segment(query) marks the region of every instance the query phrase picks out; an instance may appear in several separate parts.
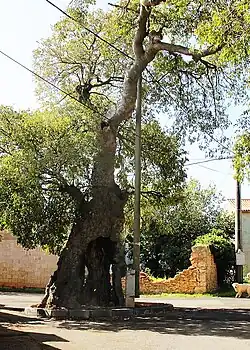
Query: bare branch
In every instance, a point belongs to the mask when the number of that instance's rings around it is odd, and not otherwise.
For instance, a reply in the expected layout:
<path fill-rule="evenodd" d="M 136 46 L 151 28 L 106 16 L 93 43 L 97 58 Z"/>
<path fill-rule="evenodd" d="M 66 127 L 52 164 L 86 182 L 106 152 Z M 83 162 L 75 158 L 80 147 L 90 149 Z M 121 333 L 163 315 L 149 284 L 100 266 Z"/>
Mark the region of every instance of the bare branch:
<path fill-rule="evenodd" d="M 206 57 L 217 53 L 221 51 L 223 47 L 223 45 L 221 45 L 216 48 L 206 49 L 202 51 L 195 50 L 195 51 L 187 47 L 180 45 L 172 44 L 160 41 L 157 41 L 150 45 L 151 47 L 152 45 L 154 49 L 158 51 L 167 51 L 170 53 L 177 53 L 192 57 L 196 62 L 200 61 L 203 57 Z"/>

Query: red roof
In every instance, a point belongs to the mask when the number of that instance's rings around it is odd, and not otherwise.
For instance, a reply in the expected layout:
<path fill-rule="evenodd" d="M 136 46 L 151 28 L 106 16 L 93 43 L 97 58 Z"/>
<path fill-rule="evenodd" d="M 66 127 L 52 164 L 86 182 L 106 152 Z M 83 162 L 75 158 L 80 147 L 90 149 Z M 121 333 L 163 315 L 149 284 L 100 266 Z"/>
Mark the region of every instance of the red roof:
<path fill-rule="evenodd" d="M 242 212 L 250 212 L 250 199 L 242 199 L 241 202 L 241 208 Z M 230 207 L 231 210 L 235 210 L 235 199 L 228 199 L 228 200 Z"/>

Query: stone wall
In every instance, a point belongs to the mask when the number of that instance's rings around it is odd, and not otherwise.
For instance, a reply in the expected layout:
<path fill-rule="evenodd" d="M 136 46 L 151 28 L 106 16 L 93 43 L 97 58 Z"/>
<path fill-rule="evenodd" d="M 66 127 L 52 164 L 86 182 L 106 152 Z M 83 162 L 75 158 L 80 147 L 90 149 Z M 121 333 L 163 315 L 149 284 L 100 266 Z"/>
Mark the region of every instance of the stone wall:
<path fill-rule="evenodd" d="M 52 274 L 56 267 L 58 257 L 53 255 L 48 254 L 39 248 L 31 250 L 25 250 L 22 246 L 18 245 L 16 239 L 9 233 L 2 231 L 0 234 L 0 286 L 20 288 L 28 287 L 43 288 L 45 287 L 51 274 Z"/>
<path fill-rule="evenodd" d="M 188 268 L 177 274 L 174 278 L 170 278 L 165 280 L 157 281 L 152 280 L 146 273 L 141 272 L 140 277 L 140 294 L 150 294 L 173 293 L 203 293 L 212 291 L 217 289 L 217 271 L 213 256 L 208 246 L 196 246 L 192 247 L 192 251 L 190 260 L 192 265 Z M 123 281 L 124 286 L 126 281 Z"/>
<path fill-rule="evenodd" d="M 1 232 L 0 243 L 0 286 L 20 288 L 26 287 L 45 288 L 51 274 L 55 270 L 58 257 L 53 255 L 48 254 L 39 248 L 32 250 L 25 250 L 22 246 L 18 245 L 16 240 L 13 236 L 6 232 Z M 191 259 L 191 266 L 187 269 L 179 273 L 175 277 L 160 281 L 154 281 L 146 274 L 142 272 L 140 276 L 140 287 L 141 293 L 147 294 L 170 293 L 174 292 L 185 293 L 203 293 L 217 289 L 217 279 L 216 266 L 213 257 L 208 246 L 197 246 L 192 248 Z M 125 282 L 123 279 L 123 284 L 125 287 Z"/>

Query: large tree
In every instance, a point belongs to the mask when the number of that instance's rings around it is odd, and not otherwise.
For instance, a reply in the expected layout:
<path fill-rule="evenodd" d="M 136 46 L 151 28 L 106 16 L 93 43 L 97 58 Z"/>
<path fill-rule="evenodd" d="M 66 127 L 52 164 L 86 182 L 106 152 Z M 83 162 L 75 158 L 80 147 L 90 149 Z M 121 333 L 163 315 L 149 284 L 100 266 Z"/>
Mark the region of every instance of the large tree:
<path fill-rule="evenodd" d="M 237 89 L 238 99 L 245 86 L 245 78 L 242 73 L 247 65 L 249 56 L 249 6 L 247 0 L 232 1 L 224 0 L 191 2 L 187 0 L 151 1 L 149 7 L 139 6 L 138 0 L 129 2 L 121 1 L 118 6 L 107 12 L 88 10 L 88 2 L 74 1 L 69 12 L 76 21 L 67 18 L 56 24 L 51 38 L 42 41 L 35 55 L 36 70 L 81 103 L 77 106 L 74 102 L 68 104 L 59 91 L 38 86 L 38 92 L 42 100 L 61 103 L 61 108 L 71 116 L 81 115 L 80 120 L 87 120 L 89 129 L 93 130 L 93 138 L 90 142 L 94 149 L 90 155 L 88 145 L 86 155 L 78 151 L 67 155 L 72 163 L 71 182 L 64 178 L 67 173 L 64 162 L 58 157 L 58 167 L 50 163 L 43 177 L 42 190 L 46 181 L 58 189 L 57 193 L 65 195 L 65 209 L 55 217 L 65 227 L 73 214 L 73 224 L 67 242 L 60 255 L 58 267 L 48 284 L 41 306 L 54 307 L 74 307 L 84 304 L 107 305 L 111 302 L 122 305 L 124 301 L 120 281 L 121 274 L 120 243 L 124 219 L 124 209 L 128 196 L 126 181 L 115 170 L 120 153 L 120 140 L 124 144 L 130 142 L 134 135 L 131 119 L 135 107 L 138 79 L 144 72 L 144 88 L 143 95 L 145 103 L 144 114 L 150 120 L 157 111 L 165 112 L 166 116 L 175 116 L 174 130 L 185 137 L 192 130 L 192 136 L 199 137 L 198 131 L 204 131 L 210 138 L 216 129 L 227 123 L 224 101 L 232 97 Z M 157 170 L 166 177 L 163 156 L 156 167 L 148 165 L 148 170 L 157 177 Z M 182 162 L 175 153 L 168 161 L 174 165 L 172 170 L 177 172 Z M 86 171 L 85 183 L 79 175 L 75 176 L 74 161 Z M 58 150 L 55 140 L 52 156 L 68 150 L 67 143 Z M 175 188 L 171 175 L 165 186 L 171 193 Z M 130 167 L 131 163 L 120 159 L 119 168 Z M 19 172 L 20 177 L 30 174 L 24 165 Z M 69 197 L 73 198 L 75 205 L 74 210 L 66 204 Z M 53 207 L 57 200 L 56 196 L 44 202 Z M 10 196 L 14 196 L 13 203 L 22 206 L 9 186 Z M 32 203 L 33 190 L 26 190 L 27 199 Z M 43 145 L 35 144 L 39 160 L 39 151 L 45 151 Z M 153 140 L 157 150 L 158 142 L 156 133 Z M 13 147 L 22 153 L 22 148 L 14 143 Z M 78 147 L 78 142 L 72 135 L 74 147 Z M 112 43 L 112 47 L 100 39 L 100 37 Z M 112 282 L 110 278 L 110 266 L 112 266 Z M 22 158 L 17 157 L 16 162 L 22 162 Z M 50 196 L 42 194 L 43 200 Z M 31 211 L 26 217 L 36 214 Z M 114 47 L 123 48 L 118 52 Z M 52 230 L 54 220 L 51 216 Z M 5 164 L 8 168 L 8 156 Z M 26 222 L 23 217 L 20 224 Z M 33 226 L 30 232 L 36 232 Z M 31 180 L 28 184 L 33 189 Z M 70 129 L 65 128 L 66 135 Z M 36 181 L 41 181 L 38 175 Z M 41 229 L 38 223 L 36 229 Z"/>

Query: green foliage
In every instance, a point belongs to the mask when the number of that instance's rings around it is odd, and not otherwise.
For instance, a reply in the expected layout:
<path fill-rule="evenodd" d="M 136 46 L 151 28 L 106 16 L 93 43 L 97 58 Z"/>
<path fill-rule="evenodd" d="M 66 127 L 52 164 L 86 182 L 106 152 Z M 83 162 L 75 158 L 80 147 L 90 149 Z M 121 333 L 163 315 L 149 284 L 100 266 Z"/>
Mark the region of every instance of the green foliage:
<path fill-rule="evenodd" d="M 18 237 L 18 241 L 28 248 L 32 248 L 38 245 L 48 248 L 53 251 L 60 249 L 66 237 L 75 215 L 76 205 L 70 196 L 62 190 L 66 184 L 74 184 L 83 190 L 89 183 L 89 167 L 97 149 L 94 140 L 91 135 L 91 131 L 85 132 L 86 127 L 84 121 L 55 112 L 36 112 L 32 113 L 24 112 L 18 113 L 7 107 L 0 107 L 0 151 L 0 218 L 2 225 L 9 229 Z"/>
<path fill-rule="evenodd" d="M 97 128 L 101 120 L 109 117 L 112 109 L 119 106 L 125 74 L 134 57 L 132 43 L 137 25 L 139 1 L 131 0 L 128 12 L 114 6 L 107 12 L 93 9 L 94 0 L 84 1 L 73 0 L 67 11 L 79 22 L 64 18 L 54 25 L 51 37 L 42 40 L 34 54 L 35 71 L 74 97 L 79 98 L 76 89 L 79 85 L 91 84 L 90 96 L 82 105 L 71 100 L 62 93 L 41 81 L 37 82 L 37 94 L 47 109 L 42 112 L 15 112 L 3 106 L 0 111 L 0 212 L 1 222 L 13 231 L 24 246 L 31 247 L 38 245 L 46 246 L 51 250 L 60 249 L 77 212 L 76 203 L 62 188 L 73 185 L 88 197 L 91 184 L 90 179 L 94 156 L 98 151 Z M 195 52 L 206 49 L 222 47 L 220 51 L 202 60 L 185 59 L 181 54 L 159 53 L 144 73 L 143 88 L 144 101 L 142 178 L 143 196 L 147 197 L 142 200 L 143 232 L 142 253 L 146 263 L 150 253 L 158 265 L 153 268 L 156 274 L 166 273 L 171 275 L 188 263 L 190 244 L 197 235 L 209 232 L 215 225 L 220 212 L 219 201 L 212 188 L 202 191 L 197 184 L 190 185 L 183 191 L 185 154 L 183 147 L 188 135 L 190 141 L 204 139 L 205 143 L 210 142 L 214 131 L 228 126 L 225 101 L 244 99 L 249 71 L 249 4 L 244 0 L 231 1 L 225 0 L 191 2 L 187 0 L 170 0 L 152 9 L 150 29 L 163 28 L 164 41 L 187 46 Z M 123 188 L 133 187 L 134 133 L 133 120 L 127 120 L 119 129 L 116 159 L 116 178 Z M 162 130 L 155 117 L 162 111 L 169 119 L 169 130 Z M 124 52 L 118 52 L 84 28 L 89 28 Z M 131 231 L 131 215 L 127 214 L 127 230 Z M 132 208 L 131 200 L 126 207 L 129 214 Z M 56 101 L 58 108 L 52 108 Z M 154 195 L 148 201 L 148 194 Z M 128 3 L 124 0 L 121 5 Z"/>
<path fill-rule="evenodd" d="M 211 186 L 203 190 L 197 181 L 193 180 L 188 183 L 175 203 L 163 198 L 156 203 L 149 200 L 143 199 L 142 204 L 141 250 L 141 261 L 144 267 L 148 267 L 153 275 L 158 277 L 172 277 L 177 273 L 190 265 L 191 246 L 196 237 L 209 233 L 214 228 L 224 230 L 229 236 L 233 236 L 234 232 L 234 217 L 224 212 L 221 207 L 222 201 L 221 195 L 216 193 L 215 188 Z M 131 230 L 131 224 L 127 227 L 127 231 Z"/>
<path fill-rule="evenodd" d="M 165 42 L 186 46 L 197 52 L 206 48 L 215 48 L 222 47 L 220 51 L 197 62 L 191 59 L 186 59 L 183 55 L 160 52 L 145 72 L 143 84 L 144 94 L 144 110 L 151 116 L 163 111 L 167 118 L 172 118 L 173 129 L 186 140 L 199 140 L 202 145 L 209 143 L 215 130 L 229 127 L 225 103 L 243 100 L 246 95 L 247 68 L 249 53 L 249 4 L 244 0 L 230 1 L 224 0 L 191 2 L 187 0 L 171 0 L 152 8 L 150 20 L 150 30 L 162 28 Z M 124 76 L 134 57 L 132 44 L 137 24 L 139 5 L 139 0 L 130 0 L 128 10 L 112 6 L 107 12 L 89 7 L 91 1 L 83 2 L 76 0 L 71 3 L 68 11 L 78 22 L 65 18 L 54 26 L 52 36 L 41 41 L 34 54 L 36 71 L 77 98 L 76 85 L 91 82 L 93 86 L 90 97 L 93 106 L 103 115 L 118 101 L 122 90 Z M 46 103 L 62 100 L 62 94 L 39 80 L 37 89 L 40 99 Z M 126 54 L 124 55 L 97 38 L 83 27 L 89 28 Z M 118 5 L 126 7 L 128 2 L 121 0 Z M 214 152 L 223 152 L 218 145 Z M 145 46 L 149 43 L 146 37 Z M 63 103 L 68 103 L 66 98 Z M 100 82 L 106 82 L 103 86 Z"/>
<path fill-rule="evenodd" d="M 81 111 L 74 106 L 69 105 L 58 111 L 54 110 L 41 112 L 15 112 L 10 108 L 1 106 L 0 111 L 0 221 L 2 226 L 10 229 L 24 247 L 33 248 L 38 245 L 53 252 L 59 252 L 78 213 L 78 205 L 65 189 L 68 186 L 73 186 L 83 194 L 86 200 L 91 197 L 91 174 L 95 156 L 98 151 L 96 120 L 90 118 L 86 109 L 83 117 Z M 143 161 L 142 181 L 144 188 L 150 188 L 151 192 L 161 192 L 167 194 L 170 201 L 179 196 L 185 177 L 184 167 L 185 155 L 176 138 L 163 131 L 158 123 L 152 122 L 144 126 L 144 145 L 146 149 L 143 153 Z M 117 180 L 123 188 L 132 188 L 134 179 L 128 176 L 133 171 L 134 163 L 134 150 L 122 143 L 116 158 Z M 153 140 L 158 135 L 159 143 L 154 145 Z M 165 157 L 169 159 L 167 163 Z"/>
<path fill-rule="evenodd" d="M 186 176 L 184 166 L 186 159 L 186 153 L 177 137 L 172 134 L 167 130 L 162 128 L 159 122 L 155 120 L 149 121 L 144 119 L 142 126 L 142 153 L 141 166 L 142 188 L 144 195 L 151 193 L 157 195 L 150 199 L 158 201 L 157 193 L 166 196 L 169 201 L 175 201 L 180 195 Z M 135 162 L 134 155 L 134 148 L 129 145 L 135 141 L 130 139 L 135 127 L 129 126 L 121 130 L 120 135 L 122 140 L 118 149 L 117 156 L 117 180 L 122 187 L 133 187 L 134 179 L 131 175 L 132 173 L 134 177 Z"/>
<path fill-rule="evenodd" d="M 236 178 L 241 182 L 245 179 L 249 180 L 250 178 L 250 170 L 249 166 L 250 162 L 250 133 L 246 130 L 242 135 L 237 138 L 236 141 L 234 148 L 235 158 L 234 156 L 233 162 Z"/>
<path fill-rule="evenodd" d="M 194 245 L 209 245 L 214 256 L 216 265 L 217 265 L 217 269 L 218 285 L 221 286 L 226 283 L 231 283 L 234 281 L 235 261 L 235 248 L 233 240 L 230 237 L 225 231 L 217 229 L 213 229 L 211 232 L 205 235 L 197 237 L 194 241 Z"/>

